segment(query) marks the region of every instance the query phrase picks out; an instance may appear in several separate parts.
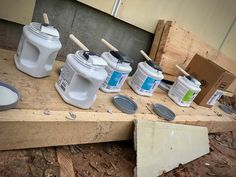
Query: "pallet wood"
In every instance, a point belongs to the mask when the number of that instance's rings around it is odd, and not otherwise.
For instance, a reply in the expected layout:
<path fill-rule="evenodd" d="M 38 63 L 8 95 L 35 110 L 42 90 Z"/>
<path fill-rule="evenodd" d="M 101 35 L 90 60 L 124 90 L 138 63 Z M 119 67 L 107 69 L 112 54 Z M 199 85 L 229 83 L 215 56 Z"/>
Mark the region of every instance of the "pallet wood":
<path fill-rule="evenodd" d="M 155 59 L 156 54 L 158 50 L 160 42 L 164 28 L 165 24 L 165 21 L 163 20 L 159 20 L 157 24 L 156 31 L 155 29 L 155 34 L 152 45 L 151 50 L 149 56 L 151 59 Z"/>
<path fill-rule="evenodd" d="M 73 166 L 73 162 L 72 160 L 70 151 L 64 147 L 57 147 L 57 154 L 58 162 L 60 166 L 60 177 L 75 177 L 74 169 Z"/>
<path fill-rule="evenodd" d="M 151 104 L 158 103 L 166 105 L 176 113 L 177 117 L 173 122 L 183 124 L 205 126 L 209 129 L 209 132 L 221 132 L 225 131 L 236 130 L 236 125 L 235 116 L 226 114 L 216 106 L 211 109 L 199 106 L 194 103 L 191 108 L 183 108 L 178 106 L 162 91 L 158 89 L 152 97 L 144 97 L 136 95 L 125 83 L 121 93 L 130 97 L 139 105 L 136 114 L 128 115 L 121 112 L 113 106 L 111 99 L 115 94 L 109 94 L 98 91 L 97 99 L 91 109 L 86 110 L 80 109 L 65 103 L 61 98 L 55 89 L 54 85 L 58 78 L 58 70 L 64 63 L 57 60 L 54 65 L 54 69 L 50 76 L 40 79 L 33 78 L 17 70 L 14 65 L 13 56 L 15 52 L 0 49 L 0 80 L 8 83 L 16 87 L 20 91 L 22 98 L 15 109 L 0 112 L 0 150 L 30 148 L 36 147 L 55 146 L 73 144 L 78 144 L 102 142 L 127 140 L 133 138 L 133 121 L 137 119 L 141 119 L 157 121 L 164 121 L 163 119 L 153 114 Z M 71 121 L 71 113 L 77 116 Z M 113 110 L 110 114 L 108 110 Z"/>
<path fill-rule="evenodd" d="M 164 28 L 162 32 L 161 41 L 159 43 L 158 49 L 156 53 L 155 62 L 158 64 L 160 64 L 161 60 L 161 57 L 163 53 L 163 51 L 166 45 L 167 39 L 170 29 L 172 25 L 172 21 L 167 21 L 165 24 Z M 165 73 L 169 74 L 166 72 L 165 72 Z"/>
<path fill-rule="evenodd" d="M 202 56 L 209 59 L 222 67 L 235 75 L 236 75 L 236 62 L 230 58 L 221 53 L 193 34 L 177 25 L 176 23 L 171 21 L 167 21 L 164 28 L 159 46 L 158 46 L 156 55 L 155 59 L 156 63 L 160 65 L 165 73 L 170 75 L 177 76 L 181 74 L 176 68 L 175 65 L 177 64 L 185 69 L 190 62 L 194 55 L 197 53 Z M 234 93 L 236 86 L 236 82 L 234 82 L 228 90 Z M 160 33 L 157 31 L 157 36 Z M 155 49 L 151 49 L 152 52 Z"/>

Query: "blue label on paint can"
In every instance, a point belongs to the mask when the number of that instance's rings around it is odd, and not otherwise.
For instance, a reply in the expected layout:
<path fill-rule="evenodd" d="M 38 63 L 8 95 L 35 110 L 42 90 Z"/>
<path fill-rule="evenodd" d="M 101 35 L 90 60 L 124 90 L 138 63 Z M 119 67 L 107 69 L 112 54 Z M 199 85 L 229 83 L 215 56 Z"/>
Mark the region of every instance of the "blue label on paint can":
<path fill-rule="evenodd" d="M 121 82 L 123 77 L 123 73 L 122 73 L 115 71 L 114 71 L 108 83 L 108 86 L 117 86 L 117 85 L 121 83 L 119 82 Z"/>
<path fill-rule="evenodd" d="M 159 82 L 161 82 L 150 77 L 147 77 L 144 82 L 141 88 L 144 90 L 149 91 L 153 89 L 154 89 L 155 85 Z"/>

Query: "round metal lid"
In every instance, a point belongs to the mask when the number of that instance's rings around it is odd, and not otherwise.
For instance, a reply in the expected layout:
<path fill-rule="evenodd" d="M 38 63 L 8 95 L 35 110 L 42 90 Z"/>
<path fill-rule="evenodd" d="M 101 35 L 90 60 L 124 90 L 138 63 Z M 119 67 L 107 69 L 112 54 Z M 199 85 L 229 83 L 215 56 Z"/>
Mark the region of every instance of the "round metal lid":
<path fill-rule="evenodd" d="M 20 95 L 17 89 L 10 85 L 3 82 L 0 82 L 0 99 L 1 97 L 0 104 L 0 111 L 2 111 L 10 109 L 15 107 L 20 99 Z"/>
<path fill-rule="evenodd" d="M 115 106 L 121 111 L 128 114 L 132 114 L 135 113 L 138 107 L 136 103 L 128 97 L 121 95 L 117 95 L 113 97 L 112 101 Z"/>
<path fill-rule="evenodd" d="M 223 104 L 221 104 L 220 103 L 219 108 L 225 112 L 225 113 L 229 114 L 233 114 L 234 112 L 234 110 L 230 107 Z"/>
<path fill-rule="evenodd" d="M 160 104 L 154 104 L 153 107 L 154 112 L 161 117 L 169 121 L 174 120 L 176 116 L 175 113 L 165 106 Z"/>

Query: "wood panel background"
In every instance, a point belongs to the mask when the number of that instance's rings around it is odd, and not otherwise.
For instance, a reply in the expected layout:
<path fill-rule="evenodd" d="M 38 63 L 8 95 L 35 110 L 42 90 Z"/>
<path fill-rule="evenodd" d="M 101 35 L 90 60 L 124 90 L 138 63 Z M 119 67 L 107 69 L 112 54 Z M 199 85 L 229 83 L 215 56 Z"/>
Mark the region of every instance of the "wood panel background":
<path fill-rule="evenodd" d="M 160 19 L 175 21 L 185 29 L 190 31 L 208 43 L 216 49 L 222 52 L 236 61 L 236 50 L 233 49 L 236 44 L 236 26 L 234 23 L 236 16 L 236 0 L 174 0 L 170 1 L 162 0 L 150 0 L 146 1 L 140 0 L 123 0 L 118 11 L 117 18 L 154 34 L 157 21 Z M 30 22 L 32 18 L 35 2 L 37 0 L 13 0 L 9 1 L 2 1 L 0 7 L 0 18 L 22 24 L 26 24 Z M 100 10 L 110 15 L 115 1 L 115 0 L 75 0 Z M 66 14 L 66 11 L 61 12 Z M 230 27 L 234 24 L 232 28 Z"/>
<path fill-rule="evenodd" d="M 106 13 L 111 14 L 112 10 L 115 0 L 76 0 L 92 7 L 100 10 Z"/>
<path fill-rule="evenodd" d="M 226 41 L 225 40 L 226 44 L 223 44 L 225 38 L 236 16 L 236 1 L 234 0 L 175 0 L 170 1 L 162 0 L 150 0 L 146 1 L 140 0 L 122 0 L 121 6 L 118 11 L 117 18 L 154 34 L 158 20 L 162 19 L 174 21 L 185 29 L 190 31 L 194 34 L 198 36 L 205 41 L 218 50 L 222 46 L 222 52 L 236 60 L 236 50 L 233 49 L 236 44 L 236 35 L 229 35 Z M 82 0 L 78 0 L 93 7 L 103 11 L 107 13 L 111 12 L 112 7 L 113 6 L 109 5 L 112 1 L 108 0 L 104 3 L 98 3 L 105 0 L 87 0 L 89 1 Z M 232 28 L 232 33 L 234 33 Z"/>
<path fill-rule="evenodd" d="M 2 0 L 0 6 L 0 19 L 4 19 L 6 20 L 15 22 L 21 24 L 27 24 L 31 22 L 34 10 L 34 8 L 36 0 Z"/>
<path fill-rule="evenodd" d="M 149 56 L 158 64 L 162 67 L 164 73 L 169 75 L 176 76 L 181 75 L 181 72 L 175 67 L 178 65 L 185 69 L 193 58 L 196 53 L 210 60 L 232 73 L 236 76 L 236 62 L 230 58 L 226 56 L 203 40 L 198 37 L 189 31 L 184 29 L 174 22 L 170 21 L 165 22 L 164 20 L 159 20 L 156 29 L 155 35 L 152 46 Z M 234 92 L 236 88 L 236 83 L 234 82 L 230 88 L 229 92 L 230 91 Z"/>

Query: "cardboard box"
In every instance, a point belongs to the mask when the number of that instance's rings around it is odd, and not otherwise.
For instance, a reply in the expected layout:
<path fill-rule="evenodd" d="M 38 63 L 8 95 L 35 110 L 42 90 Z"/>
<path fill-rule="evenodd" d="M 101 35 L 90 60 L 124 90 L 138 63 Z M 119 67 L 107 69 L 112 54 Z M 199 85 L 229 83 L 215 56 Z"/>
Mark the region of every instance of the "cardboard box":
<path fill-rule="evenodd" d="M 207 107 L 212 107 L 219 99 L 222 95 L 224 91 L 228 88 L 235 78 L 235 76 L 218 65 L 207 59 L 197 54 L 196 54 L 191 61 L 187 67 L 186 70 L 188 73 L 197 79 L 201 82 L 201 91 L 195 99 L 194 101 L 199 105 Z"/>

